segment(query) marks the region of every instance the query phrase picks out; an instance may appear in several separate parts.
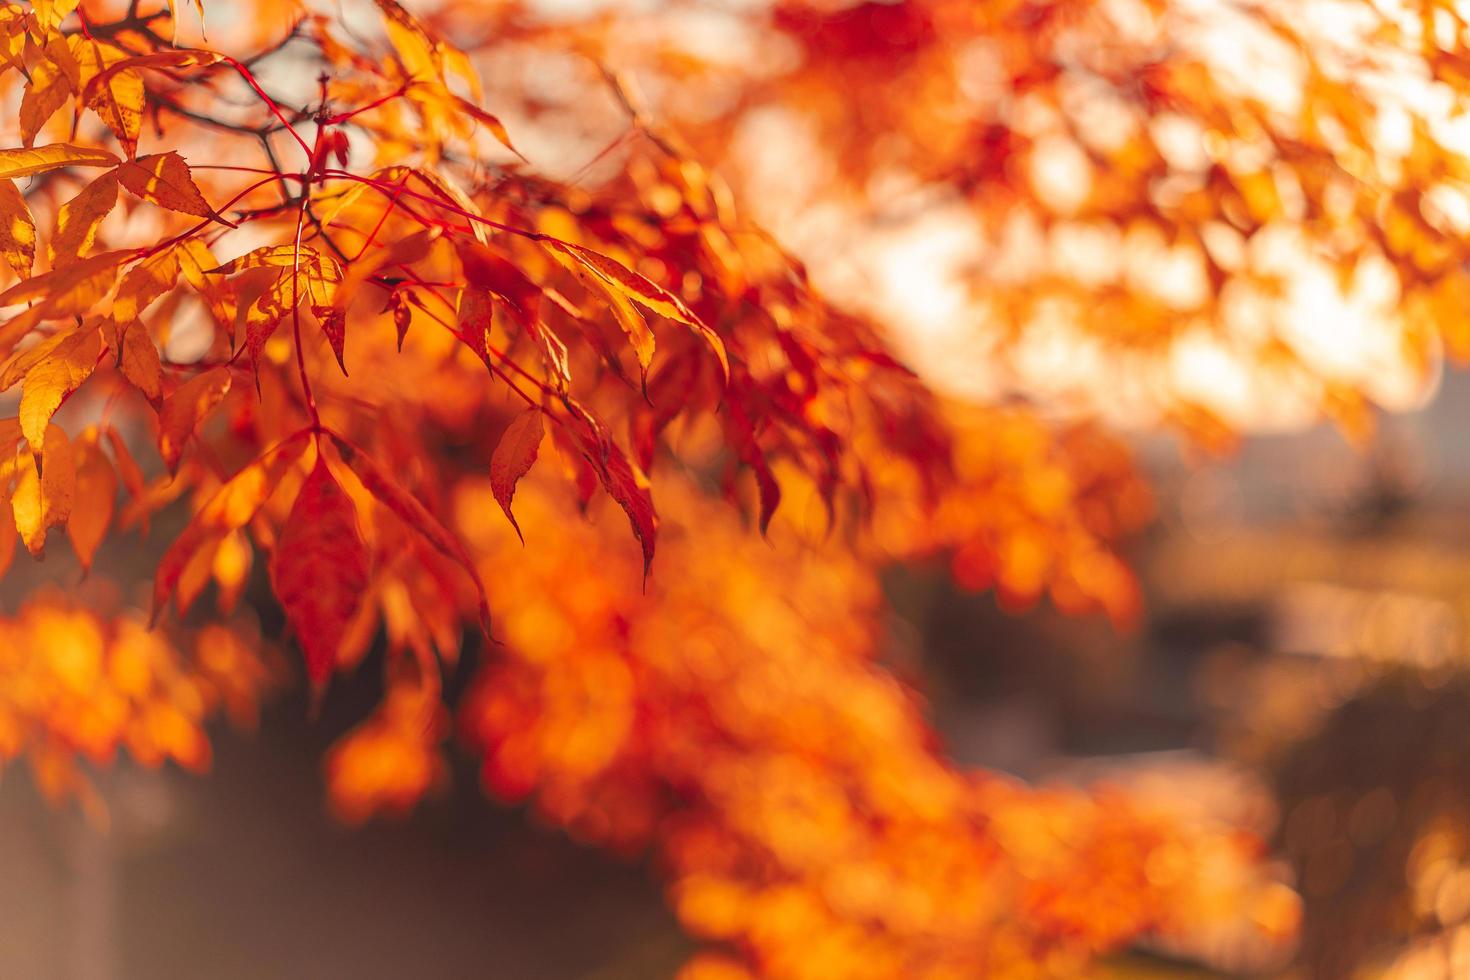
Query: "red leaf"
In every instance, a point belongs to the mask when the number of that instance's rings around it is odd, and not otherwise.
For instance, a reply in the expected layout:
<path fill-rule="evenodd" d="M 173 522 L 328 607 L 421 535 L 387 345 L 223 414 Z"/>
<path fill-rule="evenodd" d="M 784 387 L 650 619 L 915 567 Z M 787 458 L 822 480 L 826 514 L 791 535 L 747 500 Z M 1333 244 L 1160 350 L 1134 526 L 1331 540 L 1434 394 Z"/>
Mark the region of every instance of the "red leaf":
<path fill-rule="evenodd" d="M 281 531 L 270 566 L 271 585 L 283 608 L 305 656 L 307 675 L 314 689 L 320 690 L 334 669 L 337 651 L 369 582 L 369 558 L 359 531 L 354 505 L 332 474 L 321 452 L 300 492 Z"/>
<path fill-rule="evenodd" d="M 489 636 L 489 608 L 485 589 L 471 557 L 458 538 L 452 534 L 414 497 L 390 478 L 364 453 L 351 443 L 333 434 L 333 438 L 344 460 L 358 477 L 369 492 L 437 550 L 462 566 L 474 582 L 480 597 L 479 614 L 483 631 Z"/>
<path fill-rule="evenodd" d="M 542 410 L 533 407 L 520 415 L 507 427 L 492 455 L 490 470 L 492 492 L 519 537 L 525 541 L 510 507 L 517 483 L 530 469 L 534 463 L 544 434 Z"/>

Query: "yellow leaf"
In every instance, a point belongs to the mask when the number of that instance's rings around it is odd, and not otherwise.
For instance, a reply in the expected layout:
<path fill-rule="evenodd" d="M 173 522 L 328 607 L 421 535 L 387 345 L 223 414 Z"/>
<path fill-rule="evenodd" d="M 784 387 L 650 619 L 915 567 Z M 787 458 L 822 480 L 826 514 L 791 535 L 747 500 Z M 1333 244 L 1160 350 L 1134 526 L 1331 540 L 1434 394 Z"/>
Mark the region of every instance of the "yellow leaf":
<path fill-rule="evenodd" d="M 12 178 L 31 175 L 71 166 L 114 167 L 120 162 L 116 156 L 103 148 L 81 146 L 68 143 L 56 143 L 36 148 L 20 148 L 0 150 L 0 178 Z"/>
<path fill-rule="evenodd" d="M 228 368 L 220 366 L 200 374 L 182 386 L 165 400 L 159 416 L 159 446 L 161 455 L 171 470 L 176 469 L 182 456 L 184 445 L 202 419 L 223 400 L 231 385 L 231 376 Z"/>
<path fill-rule="evenodd" d="M 51 30 L 56 28 L 64 18 L 74 11 L 79 6 L 79 0 L 33 0 L 32 6 L 38 25 L 44 30 Z"/>
<path fill-rule="evenodd" d="M 32 145 L 37 134 L 47 121 L 66 101 L 72 94 L 72 84 L 63 68 L 54 60 L 48 58 L 40 61 L 31 72 L 30 77 L 23 91 L 19 111 L 19 122 L 23 145 L 28 147 Z"/>
<path fill-rule="evenodd" d="M 69 334 L 44 358 L 25 374 L 19 410 L 19 417 L 23 433 L 34 451 L 43 453 L 50 419 L 65 398 L 79 387 L 93 373 L 100 351 L 100 339 L 95 329 L 82 329 Z"/>
<path fill-rule="evenodd" d="M 142 121 L 145 92 L 144 80 L 140 72 L 132 68 L 113 68 L 117 63 L 127 60 L 127 53 L 115 46 L 98 41 L 94 38 L 82 44 L 77 51 L 78 61 L 81 67 L 83 100 L 113 132 L 130 158 L 135 154 Z"/>
<path fill-rule="evenodd" d="M 59 268 L 81 258 L 94 242 L 99 226 L 116 205 L 119 181 L 116 173 L 108 173 L 94 181 L 58 210 L 54 229 L 47 245 L 48 258 L 54 268 Z"/>
<path fill-rule="evenodd" d="M 223 221 L 209 205 L 193 180 L 188 166 L 178 152 L 170 152 L 142 157 L 121 164 L 117 173 L 122 185 L 138 197 L 168 209 L 205 218 L 212 218 Z"/>
<path fill-rule="evenodd" d="M 0 294 L 0 306 L 14 305 L 37 300 L 35 305 L 0 326 L 0 355 L 7 353 L 40 322 L 49 319 L 60 319 L 84 314 L 110 291 L 117 278 L 121 263 L 132 257 L 129 251 L 115 251 L 95 255 L 23 281 Z"/>
<path fill-rule="evenodd" d="M 46 441 L 52 450 L 45 454 L 44 469 L 29 451 L 17 458 L 17 475 L 12 504 L 16 527 L 31 554 L 38 557 L 43 553 L 47 528 L 66 522 L 70 515 L 76 484 L 75 464 L 65 431 L 52 424 L 46 431 Z"/>
<path fill-rule="evenodd" d="M 0 180 L 0 253 L 20 279 L 28 278 L 32 272 L 36 243 L 36 229 L 31 213 L 22 195 L 11 180 Z"/>
<path fill-rule="evenodd" d="M 153 254 L 134 265 L 123 277 L 112 303 L 112 317 L 119 322 L 125 322 L 135 319 L 149 305 L 174 287 L 180 272 L 180 259 L 184 243 L 180 243 Z"/>
<path fill-rule="evenodd" d="M 76 477 L 74 499 L 66 529 L 74 550 L 84 570 L 89 569 L 97 549 L 105 537 L 114 513 L 117 489 L 117 478 L 111 462 L 101 448 L 96 430 L 92 429 L 77 442 L 75 454 Z"/>

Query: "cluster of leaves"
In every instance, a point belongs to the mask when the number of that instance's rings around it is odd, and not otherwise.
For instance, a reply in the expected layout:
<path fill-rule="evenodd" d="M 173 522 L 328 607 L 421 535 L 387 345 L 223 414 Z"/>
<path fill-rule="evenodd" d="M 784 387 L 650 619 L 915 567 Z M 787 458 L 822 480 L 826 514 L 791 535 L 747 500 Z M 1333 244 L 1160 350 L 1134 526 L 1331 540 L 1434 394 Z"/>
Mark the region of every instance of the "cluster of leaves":
<path fill-rule="evenodd" d="M 1118 794 L 1033 789 L 991 774 L 956 771 L 937 756 L 917 698 L 874 661 L 883 635 L 881 594 L 873 566 L 842 551 L 813 551 L 796 520 L 778 517 L 766 543 L 751 536 L 731 513 L 681 479 L 661 480 L 667 548 L 683 574 L 653 577 L 645 595 L 622 588 L 603 570 L 634 565 L 602 525 L 579 525 L 564 497 L 541 480 L 527 487 L 520 502 L 526 524 L 566 526 L 568 548 L 522 550 L 514 536 L 482 508 L 484 478 L 469 478 L 455 490 L 458 520 L 484 572 L 518 561 L 519 574 L 493 591 L 492 605 L 507 655 L 483 670 L 458 714 L 462 735 L 484 753 L 483 779 L 490 792 L 512 801 L 532 795 L 538 812 L 580 840 L 623 851 L 652 845 L 671 877 L 673 906 L 690 931 L 720 945 L 686 967 L 686 977 L 1064 976 L 1141 931 L 1170 934 L 1250 917 L 1263 928 L 1256 942 L 1278 942 L 1290 934 L 1295 899 L 1252 867 L 1259 842 L 1220 826 L 1182 830 L 1165 815 Z M 332 783 L 351 807 L 363 805 L 361 780 Z M 393 806 L 401 786 L 384 772 L 383 804 Z M 717 564 L 699 559 L 714 548 L 729 558 Z M 375 723 L 361 737 L 381 737 Z"/>
<path fill-rule="evenodd" d="M 1430 377 L 1443 349 L 1464 358 L 1470 184 L 1457 127 L 1467 95 L 1465 13 L 1454 4 L 1431 0 L 1384 4 L 1328 0 L 1296 13 L 1269 2 L 1196 5 L 1163 0 L 970 3 L 964 0 L 834 3 L 823 0 L 779 0 L 724 24 L 753 49 L 784 52 L 757 71 L 692 31 L 660 30 L 668 13 L 601 18 L 585 26 L 585 46 L 596 56 L 643 72 L 693 144 L 731 174 L 753 169 L 731 132 L 783 132 L 815 157 L 817 203 L 839 201 L 886 223 L 960 205 L 978 228 L 975 259 L 966 269 L 976 325 L 945 352 L 977 375 L 997 370 L 991 340 L 1013 354 L 1017 382 L 1105 409 L 1136 402 L 1204 437 L 1214 438 L 1223 422 L 1296 419 L 1287 406 L 1320 410 L 1354 433 L 1365 430 L 1375 400 L 1400 405 Z M 786 130 L 771 130 L 771 117 L 792 117 Z"/>
<path fill-rule="evenodd" d="M 1249 841 L 1189 828 L 1118 799 L 1030 790 L 944 763 L 910 693 L 875 664 L 879 564 L 946 552 L 961 580 L 1020 607 L 1046 592 L 1067 611 L 1104 611 L 1121 623 L 1137 614 L 1137 590 L 1113 549 L 1148 509 L 1126 452 L 1085 426 L 1058 436 L 1021 409 L 970 414 L 940 407 L 887 351 L 870 323 L 825 304 L 801 265 L 737 210 L 732 193 L 683 142 L 652 128 L 626 87 L 608 85 L 625 127 L 611 175 L 557 182 L 529 168 L 485 98 L 474 60 L 394 0 L 377 0 L 380 27 L 363 36 L 315 13 L 248 55 L 179 46 L 170 37 L 171 10 L 59 2 L 1 7 L 2 86 L 20 101 L 20 130 L 0 156 L 0 252 L 17 280 L 0 294 L 0 386 L 21 388 L 16 418 L 0 421 L 0 487 L 30 552 L 63 524 L 83 566 L 111 534 L 188 514 L 153 577 L 152 608 L 234 607 L 260 555 L 317 693 L 382 639 L 389 669 L 383 706 L 327 759 L 334 808 L 347 821 L 407 809 L 443 780 L 442 743 L 451 731 L 439 684 L 471 630 L 493 630 L 502 645 L 457 718 L 495 794 L 536 804 L 578 838 L 621 850 L 653 844 L 669 868 L 681 917 L 726 950 L 689 967 L 693 977 L 741 969 L 772 976 L 1058 975 L 1146 930 L 1182 929 L 1190 912 L 1259 908 L 1272 933 L 1285 930 L 1289 901 L 1255 877 Z M 54 718 L 73 706 L 50 696 L 16 717 L 14 742 L 94 757 L 93 745 L 126 744 L 142 759 L 204 760 L 196 725 L 211 698 L 189 699 L 190 748 L 158 752 L 126 717 L 100 742 Z M 242 659 L 218 671 L 255 690 L 249 647 L 209 631 L 194 661 L 227 647 Z M 135 626 L 27 610 L 17 621 L 57 625 L 134 638 Z M 511 89 L 494 97 L 533 117 L 536 93 Z M 46 643 L 10 648 L 48 677 Z M 872 57 L 838 44 L 832 58 Z"/>
<path fill-rule="evenodd" d="M 90 814 L 105 817 L 105 804 L 77 764 L 79 758 L 101 767 L 110 764 L 120 748 L 141 764 L 156 766 L 168 759 L 196 773 L 208 768 L 212 752 L 202 726 L 211 715 L 223 711 L 238 724 L 253 724 L 259 699 L 273 681 L 257 635 L 213 623 L 178 641 L 148 627 L 139 615 L 104 615 L 48 592 L 29 598 L 16 614 L 0 620 L 0 764 L 25 759 L 41 790 L 55 802 L 78 798 Z"/>

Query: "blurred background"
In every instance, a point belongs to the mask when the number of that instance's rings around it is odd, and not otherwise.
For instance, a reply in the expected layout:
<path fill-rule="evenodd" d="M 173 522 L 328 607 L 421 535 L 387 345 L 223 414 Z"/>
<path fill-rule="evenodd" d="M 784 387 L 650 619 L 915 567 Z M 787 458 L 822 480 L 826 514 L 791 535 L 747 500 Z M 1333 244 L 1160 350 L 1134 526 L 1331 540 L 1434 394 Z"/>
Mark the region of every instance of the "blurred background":
<path fill-rule="evenodd" d="M 1265 833 L 1304 897 L 1303 977 L 1345 976 L 1364 962 L 1404 961 L 1385 976 L 1458 976 L 1470 914 L 1470 673 L 1466 669 L 1465 618 L 1470 607 L 1470 463 L 1460 423 L 1470 409 L 1470 378 L 1451 372 L 1428 409 L 1387 419 L 1371 447 L 1352 446 L 1333 428 L 1251 439 L 1233 457 L 1186 465 L 1177 441 L 1138 444 L 1162 501 L 1160 519 L 1133 552 L 1145 586 L 1145 621 L 1131 633 L 1045 611 L 1002 613 L 991 596 L 957 592 L 941 567 L 893 572 L 887 659 L 899 670 L 921 678 L 945 750 L 961 764 L 998 769 L 1033 780 L 1114 781 L 1166 798 L 1182 798 Z M 436 977 L 630 978 L 670 976 L 690 953 L 649 867 L 580 848 L 525 813 L 496 806 L 477 789 L 474 766 L 460 756 L 451 790 L 400 821 L 344 829 L 324 809 L 320 761 L 327 747 L 367 712 L 381 692 L 370 669 L 341 680 L 321 719 L 310 720 L 302 693 L 273 700 L 254 734 L 216 725 L 214 771 L 206 778 L 121 763 L 100 782 L 113 814 L 110 834 L 42 800 L 19 770 L 0 783 L 0 977 L 112 980 L 199 976 L 229 978 L 404 977 L 434 957 Z M 1113 977 L 1277 976 L 1227 942 L 1194 948 L 1140 950 L 1107 965 Z"/>

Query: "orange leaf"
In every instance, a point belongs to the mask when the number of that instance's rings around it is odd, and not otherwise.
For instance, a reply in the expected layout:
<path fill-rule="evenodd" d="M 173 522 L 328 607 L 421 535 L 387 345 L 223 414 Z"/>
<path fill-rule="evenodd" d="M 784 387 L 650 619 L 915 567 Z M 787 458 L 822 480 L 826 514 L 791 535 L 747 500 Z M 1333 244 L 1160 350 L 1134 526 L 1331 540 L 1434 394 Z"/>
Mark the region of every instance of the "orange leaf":
<path fill-rule="evenodd" d="M 116 353 L 119 370 L 150 402 L 157 404 L 162 394 L 162 368 L 159 354 L 145 324 L 136 320 L 111 324 L 109 342 Z"/>
<path fill-rule="evenodd" d="M 18 283 L 0 294 L 0 306 L 17 305 L 35 300 L 37 304 L 15 319 L 33 324 L 46 319 L 60 319 L 83 314 L 110 291 L 118 276 L 121 264 L 131 256 L 126 250 L 97 254 Z M 2 332 L 8 335 L 11 329 L 8 324 Z M 17 338 L 8 338 L 12 344 Z M 0 350 L 8 345 L 0 344 Z"/>
<path fill-rule="evenodd" d="M 118 192 L 118 176 L 114 173 L 108 173 L 98 178 L 60 208 L 57 213 L 54 229 L 47 245 L 47 255 L 53 269 L 69 264 L 84 256 L 95 240 L 99 226 L 116 205 Z"/>
<path fill-rule="evenodd" d="M 41 128 L 72 94 L 72 84 L 67 74 L 55 60 L 42 59 L 35 66 L 22 94 L 19 110 L 19 125 L 23 146 L 30 147 Z M 64 57 L 70 58 L 70 52 L 64 52 Z"/>
<path fill-rule="evenodd" d="M 142 113 L 146 96 L 142 74 L 122 63 L 129 60 L 122 49 L 92 38 L 81 44 L 76 51 L 81 70 L 82 81 L 80 101 L 92 109 L 117 138 L 129 159 L 135 154 L 142 121 Z"/>
<path fill-rule="evenodd" d="M 278 539 L 270 565 L 271 584 L 304 653 L 308 677 L 313 687 L 319 691 L 335 667 L 337 651 L 368 585 L 369 563 L 352 501 L 332 475 L 322 452 L 318 452 L 316 462 L 294 503 Z"/>
<path fill-rule="evenodd" d="M 184 445 L 200 422 L 224 397 L 231 385 L 231 375 L 227 367 L 216 367 L 193 378 L 165 399 L 159 417 L 159 450 L 170 470 L 176 470 L 182 455 Z"/>
<path fill-rule="evenodd" d="M 111 315 L 119 323 L 135 319 L 149 305 L 174 287 L 180 272 L 180 256 L 186 253 L 186 243 L 166 248 L 149 256 L 136 264 L 123 276 L 113 300 Z"/>
<path fill-rule="evenodd" d="M 165 553 L 155 574 L 152 616 L 155 621 L 195 554 L 203 547 L 212 542 L 216 544 L 227 535 L 242 528 L 251 521 L 304 449 L 307 433 L 303 430 L 274 446 L 239 471 L 206 502 Z"/>
<path fill-rule="evenodd" d="M 94 556 L 110 525 L 114 511 L 117 486 L 117 478 L 111 463 L 101 448 L 96 431 L 92 430 L 76 444 L 76 486 L 74 503 L 67 522 L 67 533 L 84 571 L 90 568 Z"/>
<path fill-rule="evenodd" d="M 117 170 L 118 178 L 126 189 L 142 199 L 174 211 L 216 220 L 233 228 L 233 223 L 222 218 L 211 208 L 193 180 L 189 167 L 177 152 L 170 152 L 146 156 L 122 163 Z"/>
<path fill-rule="evenodd" d="M 118 157 L 103 148 L 85 147 L 68 143 L 57 143 L 35 148 L 21 148 L 0 150 L 0 178 L 12 178 L 42 173 L 70 166 L 113 167 L 119 163 Z"/>
<path fill-rule="evenodd" d="M 723 343 L 717 334 L 676 297 L 651 281 L 608 256 L 582 246 L 548 239 L 545 243 L 554 252 L 571 256 L 602 280 L 628 298 L 662 315 L 691 327 L 705 339 L 720 362 L 724 378 L 728 383 L 729 373 L 728 357 Z"/>
<path fill-rule="evenodd" d="M 365 488 L 416 533 L 420 535 L 438 551 L 461 565 L 474 582 L 480 597 L 480 616 L 482 628 L 487 636 L 489 632 L 489 610 L 485 589 L 471 557 L 457 537 L 452 534 L 415 498 L 380 470 L 376 463 L 350 443 L 334 435 L 333 438 L 344 460 L 362 482 Z"/>
<path fill-rule="evenodd" d="M 535 462 L 544 433 L 541 408 L 530 408 L 510 423 L 493 452 L 490 467 L 490 477 L 493 494 L 520 538 L 524 539 L 510 507 L 517 483 L 530 469 Z"/>

